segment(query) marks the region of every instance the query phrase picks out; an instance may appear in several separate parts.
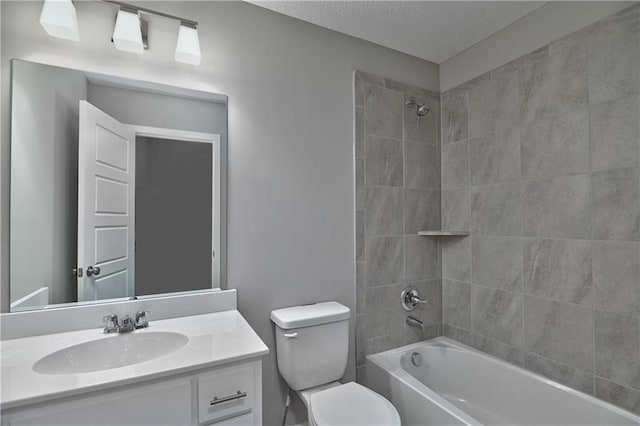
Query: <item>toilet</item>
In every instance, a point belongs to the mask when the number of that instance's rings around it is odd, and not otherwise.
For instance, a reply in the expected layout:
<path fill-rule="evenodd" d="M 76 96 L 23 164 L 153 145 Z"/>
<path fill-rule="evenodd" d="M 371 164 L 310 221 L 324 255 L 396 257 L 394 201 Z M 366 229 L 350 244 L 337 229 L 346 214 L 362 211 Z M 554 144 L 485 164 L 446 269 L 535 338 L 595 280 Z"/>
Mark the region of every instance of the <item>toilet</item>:
<path fill-rule="evenodd" d="M 296 391 L 307 407 L 309 425 L 326 426 L 345 426 L 372 425 L 401 426 L 400 417 L 394 406 L 384 397 L 369 389 L 354 382 L 342 384 L 339 380 L 344 374 L 347 364 L 349 340 L 349 325 L 350 311 L 348 307 L 333 301 L 284 308 L 272 311 L 271 318 L 275 325 L 277 361 L 279 372 L 291 389 Z"/>

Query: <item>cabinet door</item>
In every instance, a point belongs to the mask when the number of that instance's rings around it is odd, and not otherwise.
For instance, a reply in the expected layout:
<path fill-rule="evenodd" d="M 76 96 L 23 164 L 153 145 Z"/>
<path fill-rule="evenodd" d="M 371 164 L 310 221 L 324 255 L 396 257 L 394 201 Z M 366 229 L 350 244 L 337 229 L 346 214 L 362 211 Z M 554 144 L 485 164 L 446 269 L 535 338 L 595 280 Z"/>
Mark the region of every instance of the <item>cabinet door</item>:
<path fill-rule="evenodd" d="M 247 414 L 214 423 L 211 423 L 210 426 L 252 426 L 256 423 L 252 412 Z"/>
<path fill-rule="evenodd" d="M 87 425 L 98 426 L 143 426 L 178 425 L 185 426 L 193 424 L 192 420 L 191 397 L 191 381 L 187 378 L 148 385 L 136 386 L 120 391 L 106 391 L 99 395 L 35 409 L 27 410 L 11 415 L 8 425 L 16 426 L 83 426 Z"/>

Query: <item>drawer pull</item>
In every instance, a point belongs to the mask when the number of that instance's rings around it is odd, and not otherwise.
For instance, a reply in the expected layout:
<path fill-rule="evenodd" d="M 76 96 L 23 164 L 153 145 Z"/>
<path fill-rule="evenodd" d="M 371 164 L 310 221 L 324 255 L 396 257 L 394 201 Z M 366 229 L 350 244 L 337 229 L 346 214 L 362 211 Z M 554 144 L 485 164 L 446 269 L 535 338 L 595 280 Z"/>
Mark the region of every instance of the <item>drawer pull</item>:
<path fill-rule="evenodd" d="M 219 398 L 218 397 L 214 397 L 214 399 L 210 401 L 210 406 L 213 406 L 218 404 L 235 400 L 247 397 L 247 393 L 245 392 L 237 391 L 237 393 L 235 394 Z"/>

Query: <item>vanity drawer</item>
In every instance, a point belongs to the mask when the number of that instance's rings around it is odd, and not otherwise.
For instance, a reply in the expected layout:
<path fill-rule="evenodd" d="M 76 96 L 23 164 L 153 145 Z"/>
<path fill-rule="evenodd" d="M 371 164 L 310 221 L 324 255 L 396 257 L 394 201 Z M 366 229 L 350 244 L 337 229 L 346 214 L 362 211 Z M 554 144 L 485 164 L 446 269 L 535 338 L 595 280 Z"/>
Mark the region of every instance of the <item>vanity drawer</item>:
<path fill-rule="evenodd" d="M 244 365 L 238 367 L 227 369 L 198 377 L 198 406 L 199 422 L 204 423 L 236 416 L 251 412 L 254 406 L 255 392 L 254 374 L 255 370 L 253 365 Z"/>

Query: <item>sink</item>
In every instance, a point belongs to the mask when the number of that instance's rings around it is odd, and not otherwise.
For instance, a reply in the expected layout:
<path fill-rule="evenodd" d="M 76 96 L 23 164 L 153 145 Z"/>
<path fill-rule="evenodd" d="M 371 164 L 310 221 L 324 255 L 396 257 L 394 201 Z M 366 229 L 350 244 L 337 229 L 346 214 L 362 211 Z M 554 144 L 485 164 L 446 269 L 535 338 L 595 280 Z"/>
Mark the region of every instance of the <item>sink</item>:
<path fill-rule="evenodd" d="M 141 330 L 124 334 L 120 334 L 86 342 L 59 350 L 40 359 L 34 364 L 33 369 L 36 373 L 57 375 L 62 374 L 73 374 L 91 372 L 116 368 L 148 361 L 157 358 L 175 351 L 186 345 L 189 339 L 183 334 L 172 332 L 157 332 Z"/>

